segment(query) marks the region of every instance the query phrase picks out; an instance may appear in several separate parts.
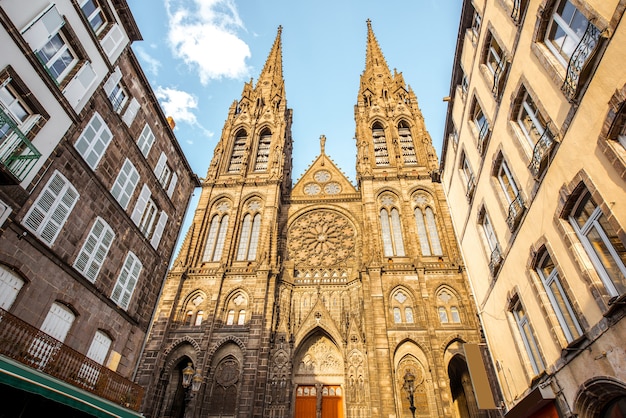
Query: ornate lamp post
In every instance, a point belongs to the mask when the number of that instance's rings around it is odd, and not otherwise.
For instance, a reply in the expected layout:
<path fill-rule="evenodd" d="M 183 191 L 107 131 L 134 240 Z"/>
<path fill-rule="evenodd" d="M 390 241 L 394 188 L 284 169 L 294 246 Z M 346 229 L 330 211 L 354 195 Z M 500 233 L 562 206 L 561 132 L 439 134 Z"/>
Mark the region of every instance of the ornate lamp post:
<path fill-rule="evenodd" d="M 416 408 L 414 404 L 415 379 L 415 375 L 409 370 L 407 370 L 404 376 L 404 383 L 403 387 L 405 391 L 406 389 L 408 399 L 410 404 L 409 408 L 412 414 L 412 417 L 415 418 L 415 412 Z"/>
<path fill-rule="evenodd" d="M 203 380 L 199 369 L 195 370 L 191 362 L 182 370 L 183 378 L 182 384 L 185 389 L 188 389 L 191 385 L 191 391 L 193 394 L 197 393 L 201 385 Z"/>

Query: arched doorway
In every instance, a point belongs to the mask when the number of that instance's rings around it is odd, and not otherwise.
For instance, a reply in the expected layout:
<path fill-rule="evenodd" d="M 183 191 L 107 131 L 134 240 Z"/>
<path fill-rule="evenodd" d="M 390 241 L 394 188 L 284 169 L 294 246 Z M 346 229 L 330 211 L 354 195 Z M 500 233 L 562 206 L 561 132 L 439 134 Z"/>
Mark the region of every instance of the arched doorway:
<path fill-rule="evenodd" d="M 188 406 L 190 391 L 192 389 L 183 387 L 183 370 L 192 362 L 189 358 L 185 356 L 178 361 L 171 371 L 171 377 L 167 389 L 166 398 L 169 399 L 168 405 L 164 415 L 164 417 L 175 418 L 184 418 L 187 406 Z"/>
<path fill-rule="evenodd" d="M 336 345 L 323 332 L 317 332 L 303 342 L 296 356 L 294 364 L 294 382 L 296 386 L 294 418 L 344 418 L 344 361 Z"/>
<path fill-rule="evenodd" d="M 452 396 L 455 415 L 460 418 L 477 418 L 483 416 L 479 411 L 472 385 L 467 364 L 465 360 L 462 356 L 457 354 L 453 356 L 448 365 L 448 374 L 450 381 L 450 389 Z"/>

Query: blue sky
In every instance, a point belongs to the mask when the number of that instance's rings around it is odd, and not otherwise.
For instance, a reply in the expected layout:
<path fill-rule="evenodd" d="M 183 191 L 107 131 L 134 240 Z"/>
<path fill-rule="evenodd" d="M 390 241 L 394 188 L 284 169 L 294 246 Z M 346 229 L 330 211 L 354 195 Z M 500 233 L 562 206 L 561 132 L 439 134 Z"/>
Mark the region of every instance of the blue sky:
<path fill-rule="evenodd" d="M 288 107 L 294 110 L 292 133 L 294 141 L 293 180 L 297 181 L 319 152 L 319 135 L 327 135 L 326 152 L 354 183 L 355 177 L 354 107 L 365 60 L 366 20 L 371 18 L 374 31 L 390 68 L 399 70 L 415 92 L 437 151 L 440 156 L 446 105 L 441 99 L 448 95 L 451 70 L 462 0 L 400 0 L 394 1 L 366 0 L 127 0 L 144 38 L 132 45 L 166 114 L 176 120 L 175 133 L 193 169 L 200 177 L 204 177 L 231 103 L 240 97 L 244 82 L 259 75 L 276 35 L 278 26 L 282 24 L 283 68 Z"/>

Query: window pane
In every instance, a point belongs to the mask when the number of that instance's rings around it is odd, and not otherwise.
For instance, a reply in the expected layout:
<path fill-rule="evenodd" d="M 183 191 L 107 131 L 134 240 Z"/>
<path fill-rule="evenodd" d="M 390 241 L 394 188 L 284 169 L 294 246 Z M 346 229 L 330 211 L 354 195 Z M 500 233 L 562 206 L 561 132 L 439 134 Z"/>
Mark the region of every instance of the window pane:
<path fill-rule="evenodd" d="M 415 208 L 415 216 L 417 228 L 418 236 L 421 248 L 422 255 L 427 256 L 431 255 L 430 247 L 427 235 L 425 223 L 423 214 L 420 208 Z"/>
<path fill-rule="evenodd" d="M 404 256 L 405 254 L 403 242 L 402 231 L 400 220 L 399 213 L 397 209 L 393 208 L 391 211 L 391 218 L 393 237 L 393 241 L 395 248 L 395 255 L 400 256 Z"/>
<path fill-rule="evenodd" d="M 400 308 L 396 307 L 394 309 L 393 307 L 394 322 L 397 323 L 402 323 L 401 314 Z"/>

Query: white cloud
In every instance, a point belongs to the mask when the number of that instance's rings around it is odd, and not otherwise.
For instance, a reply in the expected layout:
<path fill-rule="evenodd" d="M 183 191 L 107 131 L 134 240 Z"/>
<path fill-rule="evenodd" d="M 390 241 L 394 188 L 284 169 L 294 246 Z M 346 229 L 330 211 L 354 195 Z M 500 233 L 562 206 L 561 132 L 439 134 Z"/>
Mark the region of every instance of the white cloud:
<path fill-rule="evenodd" d="M 198 106 L 198 102 L 196 97 L 184 91 L 171 88 L 165 88 L 158 86 L 155 92 L 157 98 L 160 102 L 166 116 L 170 116 L 173 117 L 176 123 L 184 122 L 193 125 L 197 124 L 197 118 L 193 112 Z"/>
<path fill-rule="evenodd" d="M 159 69 L 162 65 L 160 61 L 150 55 L 140 46 L 135 46 L 135 49 L 139 57 L 144 64 L 147 69 L 152 75 L 156 77 L 158 75 Z"/>
<path fill-rule="evenodd" d="M 206 129 L 199 123 L 194 112 L 198 107 L 198 99 L 193 95 L 184 91 L 171 88 L 165 88 L 159 85 L 155 91 L 156 96 L 160 103 L 166 116 L 171 116 L 176 124 L 182 123 L 186 123 L 201 130 L 205 136 L 210 138 L 215 134 L 211 131 Z M 187 140 L 188 143 L 194 143 L 190 140 Z"/>
<path fill-rule="evenodd" d="M 237 31 L 245 29 L 233 0 L 165 0 L 168 16 L 168 39 L 171 50 L 175 57 L 181 59 L 188 65 L 197 70 L 202 84 L 207 84 L 211 79 L 230 78 L 238 79 L 248 77 L 249 71 L 246 61 L 251 55 L 249 46 L 238 36 Z"/>

